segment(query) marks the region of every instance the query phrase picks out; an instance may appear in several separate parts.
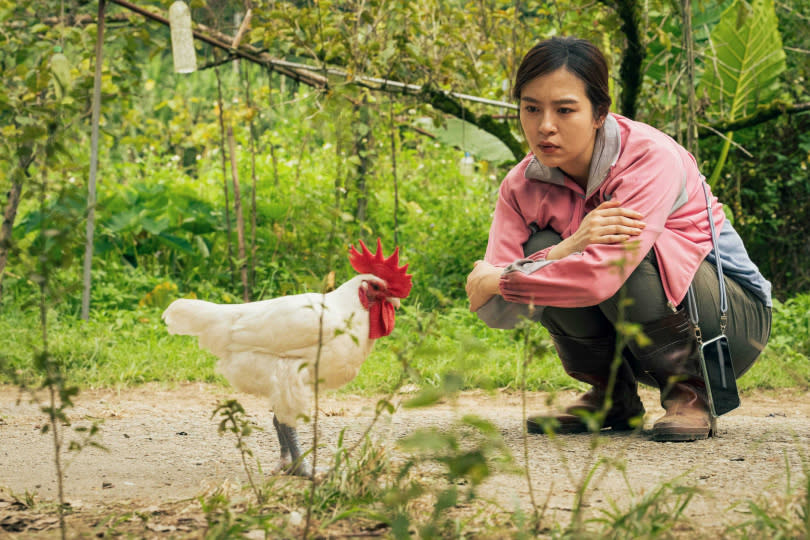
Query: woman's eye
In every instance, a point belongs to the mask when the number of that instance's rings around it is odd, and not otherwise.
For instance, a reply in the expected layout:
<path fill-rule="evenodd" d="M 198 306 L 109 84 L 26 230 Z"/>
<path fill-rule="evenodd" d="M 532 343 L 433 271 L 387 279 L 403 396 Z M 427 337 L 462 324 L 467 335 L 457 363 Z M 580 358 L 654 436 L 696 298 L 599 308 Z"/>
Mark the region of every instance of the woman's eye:
<path fill-rule="evenodd" d="M 573 112 L 573 110 L 569 108 L 565 107 L 561 107 L 563 108 L 558 109 L 558 112 L 562 114 L 567 114 Z"/>
<path fill-rule="evenodd" d="M 534 106 L 529 105 L 524 108 L 524 110 L 528 113 L 534 113 L 538 111 L 538 108 Z"/>

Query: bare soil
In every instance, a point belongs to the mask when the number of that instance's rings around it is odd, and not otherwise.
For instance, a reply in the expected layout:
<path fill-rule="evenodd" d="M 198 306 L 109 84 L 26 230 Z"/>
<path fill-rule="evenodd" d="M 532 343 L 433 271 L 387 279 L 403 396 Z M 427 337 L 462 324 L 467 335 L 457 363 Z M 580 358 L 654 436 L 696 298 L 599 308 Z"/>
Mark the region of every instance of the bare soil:
<path fill-rule="evenodd" d="M 810 437 L 810 401 L 801 395 L 755 393 L 743 396 L 743 407 L 719 419 L 719 436 L 691 443 L 655 443 L 650 438 L 651 425 L 662 412 L 655 392 L 644 390 L 641 395 L 648 412 L 641 432 L 614 434 L 606 431 L 594 448 L 594 438 L 588 435 L 530 436 L 527 456 L 536 503 L 544 506 L 547 523 L 566 523 L 571 517 L 578 485 L 598 457 L 616 462 L 598 467 L 583 504 L 591 518 L 606 510 L 626 508 L 668 482 L 702 489 L 685 510 L 683 537 L 694 537 L 697 530 L 709 536 L 752 518 L 746 501 L 778 505 L 790 486 L 801 485 Z M 70 413 L 74 426 L 102 422 L 99 441 L 109 450 L 90 448 L 66 456 L 65 497 L 70 504 L 69 529 L 81 537 L 107 532 L 115 518 L 134 511 L 152 516 L 147 525 L 133 517 L 130 533 L 139 536 L 200 537 L 206 524 L 197 497 L 221 488 L 237 489 L 248 482 L 232 436 L 220 436 L 212 412 L 219 401 L 236 397 L 261 429 L 250 436 L 249 444 L 266 472 L 272 469 L 278 458 L 278 447 L 265 401 L 213 385 L 191 384 L 173 388 L 150 386 L 120 390 L 83 390 Z M 45 418 L 39 407 L 12 387 L 0 387 L 0 537 L 55 537 L 59 531 L 53 504 L 57 491 L 52 438 L 39 432 Z M 496 393 L 466 392 L 453 401 L 422 409 L 399 409 L 376 424 L 372 434 L 391 458 L 404 457 L 395 442 L 420 427 L 451 429 L 463 414 L 474 413 L 495 423 L 519 466 L 524 466 L 521 395 L 505 391 Z M 342 429 L 348 446 L 357 441 L 371 422 L 377 398 L 333 394 L 321 398 L 319 433 L 325 446 L 320 459 L 327 461 Z M 520 507 L 529 512 L 530 500 L 526 477 L 498 471 L 477 492 L 506 514 Z M 533 393 L 528 396 L 528 410 L 532 413 L 551 410 L 573 399 L 574 393 L 547 394 Z M 305 447 L 312 443 L 311 424 L 298 429 Z M 307 480 L 294 478 L 302 487 Z"/>

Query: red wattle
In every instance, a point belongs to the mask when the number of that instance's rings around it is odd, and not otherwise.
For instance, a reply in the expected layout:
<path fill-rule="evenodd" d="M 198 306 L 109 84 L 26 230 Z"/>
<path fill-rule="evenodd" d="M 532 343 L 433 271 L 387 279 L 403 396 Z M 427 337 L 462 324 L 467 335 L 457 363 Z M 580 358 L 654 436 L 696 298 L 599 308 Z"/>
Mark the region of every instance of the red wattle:
<path fill-rule="evenodd" d="M 393 330 L 395 323 L 395 307 L 389 302 L 385 300 L 381 301 L 373 302 L 368 306 L 370 323 L 369 328 L 369 339 L 377 339 L 389 335 Z"/>

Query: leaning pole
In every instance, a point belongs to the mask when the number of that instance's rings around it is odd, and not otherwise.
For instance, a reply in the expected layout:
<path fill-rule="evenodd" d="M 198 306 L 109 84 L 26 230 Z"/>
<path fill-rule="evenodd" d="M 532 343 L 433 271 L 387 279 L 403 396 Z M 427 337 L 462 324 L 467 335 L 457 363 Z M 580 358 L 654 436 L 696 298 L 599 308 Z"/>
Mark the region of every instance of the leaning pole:
<path fill-rule="evenodd" d="M 99 0 L 98 9 L 97 36 L 95 55 L 96 59 L 92 108 L 92 124 L 90 165 L 88 187 L 86 237 L 86 241 L 83 271 L 83 289 L 81 318 L 85 321 L 89 319 L 89 311 L 91 291 L 91 273 L 93 252 L 96 197 L 96 181 L 98 162 L 99 120 L 100 114 L 101 94 L 102 56 L 103 45 L 105 0 Z"/>

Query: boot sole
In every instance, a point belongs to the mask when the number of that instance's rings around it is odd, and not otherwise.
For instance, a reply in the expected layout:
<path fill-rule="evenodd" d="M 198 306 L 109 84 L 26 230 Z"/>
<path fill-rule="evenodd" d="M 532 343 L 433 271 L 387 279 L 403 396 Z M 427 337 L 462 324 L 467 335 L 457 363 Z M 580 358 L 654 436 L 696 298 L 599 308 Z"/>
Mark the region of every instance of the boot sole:
<path fill-rule="evenodd" d="M 705 440 L 712 436 L 711 431 L 705 432 L 698 433 L 653 433 L 653 440 L 657 442 L 690 442 L 698 440 Z"/>
<path fill-rule="evenodd" d="M 706 429 L 694 430 L 686 430 L 682 428 L 659 428 L 653 427 L 653 440 L 657 442 L 690 442 L 698 440 L 704 440 L 714 436 L 716 433 L 716 419 L 712 417 L 710 426 Z"/>

